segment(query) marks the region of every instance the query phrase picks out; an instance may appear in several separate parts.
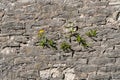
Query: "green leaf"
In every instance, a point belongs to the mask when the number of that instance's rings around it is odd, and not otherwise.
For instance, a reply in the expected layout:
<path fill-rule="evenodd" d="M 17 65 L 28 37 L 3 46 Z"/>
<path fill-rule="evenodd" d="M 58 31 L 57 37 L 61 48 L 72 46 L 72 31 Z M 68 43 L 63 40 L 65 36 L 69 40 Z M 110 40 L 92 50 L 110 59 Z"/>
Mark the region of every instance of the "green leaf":
<path fill-rule="evenodd" d="M 47 38 L 43 37 L 45 38 L 40 39 L 39 44 L 39 45 L 43 47 L 43 48 L 47 46 Z"/>
<path fill-rule="evenodd" d="M 80 44 L 84 47 L 88 47 L 88 43 L 87 45 L 86 40 L 79 35 L 77 35 L 76 38 L 76 40 L 79 44 L 80 46 Z"/>
<path fill-rule="evenodd" d="M 85 34 L 89 37 L 96 37 L 97 33 L 97 30 L 91 30 L 89 31 Z"/>
<path fill-rule="evenodd" d="M 66 42 L 65 41 L 61 43 L 60 48 L 65 52 L 67 52 L 71 50 L 71 45 L 70 45 Z"/>
<path fill-rule="evenodd" d="M 52 40 L 48 40 L 48 45 L 53 48 L 57 50 L 56 43 Z"/>

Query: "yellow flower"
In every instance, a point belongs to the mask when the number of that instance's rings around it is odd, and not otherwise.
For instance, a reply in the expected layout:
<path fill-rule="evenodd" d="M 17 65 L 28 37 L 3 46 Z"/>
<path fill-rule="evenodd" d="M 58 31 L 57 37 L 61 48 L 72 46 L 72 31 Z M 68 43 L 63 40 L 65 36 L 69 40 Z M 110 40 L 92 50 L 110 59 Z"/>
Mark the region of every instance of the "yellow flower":
<path fill-rule="evenodd" d="M 40 29 L 38 32 L 38 36 L 40 37 L 44 36 L 45 29 L 44 31 L 44 29 Z"/>
<path fill-rule="evenodd" d="M 39 34 L 42 34 L 46 31 L 42 29 L 40 31 L 39 29 Z"/>

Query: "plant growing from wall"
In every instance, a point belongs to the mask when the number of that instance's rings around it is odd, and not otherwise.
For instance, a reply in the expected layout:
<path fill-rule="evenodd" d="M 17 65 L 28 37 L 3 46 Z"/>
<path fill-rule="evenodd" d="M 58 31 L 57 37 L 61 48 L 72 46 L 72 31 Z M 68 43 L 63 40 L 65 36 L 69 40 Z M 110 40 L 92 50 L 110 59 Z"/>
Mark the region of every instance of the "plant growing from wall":
<path fill-rule="evenodd" d="M 60 48 L 61 49 L 65 52 L 68 52 L 72 50 L 71 47 L 71 45 L 64 41 L 64 42 L 61 43 Z"/>
<path fill-rule="evenodd" d="M 71 27 L 70 30 L 69 34 L 68 32 L 68 37 L 65 38 L 68 40 L 68 38 L 71 44 L 71 38 L 74 37 L 75 37 L 75 42 L 76 40 L 79 44 L 80 45 L 81 45 L 85 48 L 89 47 L 89 46 L 84 38 L 82 37 L 81 36 L 78 32 L 76 32 L 78 28 L 79 27 L 73 27 L 74 24 L 73 23 L 69 23 L 69 25 L 67 26 Z M 45 32 L 42 28 L 41 31 L 40 29 L 38 33 L 39 41 L 39 45 L 43 47 L 43 48 L 47 47 L 48 48 L 52 48 L 56 50 L 58 50 L 57 45 L 57 44 L 54 40 L 50 39 L 49 39 L 45 36 Z M 64 52 L 68 52 L 71 51 L 74 55 L 74 50 L 72 49 L 70 44 L 65 41 L 63 41 L 60 45 L 60 50 L 61 48 Z M 97 33 L 97 30 L 90 30 L 87 32 L 86 33 L 87 36 L 93 38 L 91 37 L 96 37 Z"/>
<path fill-rule="evenodd" d="M 91 30 L 89 31 L 85 34 L 89 37 L 96 37 L 97 33 L 97 30 Z"/>
<path fill-rule="evenodd" d="M 45 36 L 45 30 L 44 29 L 40 29 L 38 33 L 39 43 L 39 45 L 43 47 L 43 48 L 48 47 L 47 40 L 47 38 Z"/>
<path fill-rule="evenodd" d="M 49 39 L 46 37 L 45 36 L 45 32 L 42 28 L 41 31 L 40 29 L 38 33 L 39 41 L 39 45 L 43 47 L 44 49 L 44 47 L 53 48 L 57 50 L 56 44 L 53 40 Z"/>
<path fill-rule="evenodd" d="M 78 31 L 78 26 L 74 26 L 76 27 L 72 27 L 70 32 L 69 39 L 70 43 L 71 42 L 71 38 L 79 33 L 76 33 L 77 29 Z"/>
<path fill-rule="evenodd" d="M 52 40 L 48 40 L 47 42 L 49 47 L 50 47 L 57 50 L 57 48 L 56 43 Z"/>
<path fill-rule="evenodd" d="M 80 44 L 84 47 L 88 47 L 88 44 L 87 44 L 85 39 L 83 38 L 78 34 L 77 36 L 76 34 L 76 40 L 79 44 L 80 46 Z"/>
<path fill-rule="evenodd" d="M 44 29 L 40 29 L 38 32 L 38 37 L 41 38 L 45 37 L 45 30 Z"/>
<path fill-rule="evenodd" d="M 43 37 L 45 38 L 40 39 L 39 41 L 39 45 L 43 47 L 43 48 L 48 47 L 47 40 L 47 38 Z"/>

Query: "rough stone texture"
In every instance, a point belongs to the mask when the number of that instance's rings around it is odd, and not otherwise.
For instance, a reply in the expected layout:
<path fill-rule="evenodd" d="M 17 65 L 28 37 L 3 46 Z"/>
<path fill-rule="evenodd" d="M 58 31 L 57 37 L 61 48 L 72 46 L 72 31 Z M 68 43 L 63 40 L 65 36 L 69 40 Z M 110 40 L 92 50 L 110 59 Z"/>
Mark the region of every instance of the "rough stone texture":
<path fill-rule="evenodd" d="M 120 0 L 0 0 L 0 80 L 120 80 Z M 72 44 L 72 48 L 75 50 L 73 55 L 73 52 L 65 53 L 62 51 L 58 51 L 51 49 L 44 49 L 38 46 L 38 40 L 37 38 L 38 30 L 44 28 L 46 32 L 48 38 L 53 39 L 58 43 L 60 43 L 66 39 L 62 38 L 66 36 L 67 32 L 64 27 L 70 22 L 74 22 L 74 25 L 79 27 L 78 33 L 79 33 L 85 38 L 92 48 L 85 49 L 81 46 L 74 42 Z M 86 31 L 91 29 L 97 29 L 97 37 L 94 38 L 90 38 L 85 35 Z"/>

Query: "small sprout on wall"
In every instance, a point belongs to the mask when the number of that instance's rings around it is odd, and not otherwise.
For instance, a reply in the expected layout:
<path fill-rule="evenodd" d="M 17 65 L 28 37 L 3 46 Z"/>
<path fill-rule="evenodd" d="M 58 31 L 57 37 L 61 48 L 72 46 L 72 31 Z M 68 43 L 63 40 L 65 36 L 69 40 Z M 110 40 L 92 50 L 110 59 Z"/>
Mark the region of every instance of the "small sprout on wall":
<path fill-rule="evenodd" d="M 56 44 L 53 40 L 49 40 L 46 36 L 45 38 L 45 31 L 46 30 L 43 29 L 39 30 L 38 35 L 39 41 L 39 45 L 43 47 L 43 48 L 47 47 L 48 48 L 53 48 L 57 50 Z"/>
<path fill-rule="evenodd" d="M 39 45 L 43 47 L 43 48 L 48 47 L 48 42 L 47 44 L 48 40 L 45 36 L 45 30 L 44 29 L 40 29 L 38 32 L 39 44 Z"/>
<path fill-rule="evenodd" d="M 56 43 L 52 40 L 50 40 L 45 37 L 43 38 L 39 41 L 40 46 L 44 47 L 43 48 L 47 47 L 48 48 L 53 48 L 57 50 Z"/>
<path fill-rule="evenodd" d="M 97 30 L 91 30 L 85 34 L 89 37 L 96 37 L 97 33 Z"/>
<path fill-rule="evenodd" d="M 81 43 L 83 47 L 86 47 L 84 48 L 88 47 L 88 45 L 84 39 Z"/>
<path fill-rule="evenodd" d="M 39 41 L 39 45 L 43 47 L 43 48 L 48 47 L 47 40 L 48 39 L 44 37 L 44 38 Z"/>
<path fill-rule="evenodd" d="M 72 50 L 71 47 L 71 45 L 70 45 L 66 42 L 65 41 L 61 43 L 60 47 L 64 52 L 68 52 Z"/>
<path fill-rule="evenodd" d="M 76 27 L 72 27 L 70 32 L 69 39 L 70 43 L 71 42 L 71 38 L 74 36 L 75 36 L 79 34 L 75 32 L 78 31 L 78 26 L 74 26 Z"/>
<path fill-rule="evenodd" d="M 85 38 L 84 40 L 80 35 L 76 35 L 76 40 L 79 44 L 80 46 L 80 44 L 84 47 L 88 47 L 88 43 L 87 45 Z"/>
<path fill-rule="evenodd" d="M 49 46 L 50 47 L 51 47 L 57 50 L 56 43 L 52 40 L 48 40 L 48 42 L 47 42 Z"/>

